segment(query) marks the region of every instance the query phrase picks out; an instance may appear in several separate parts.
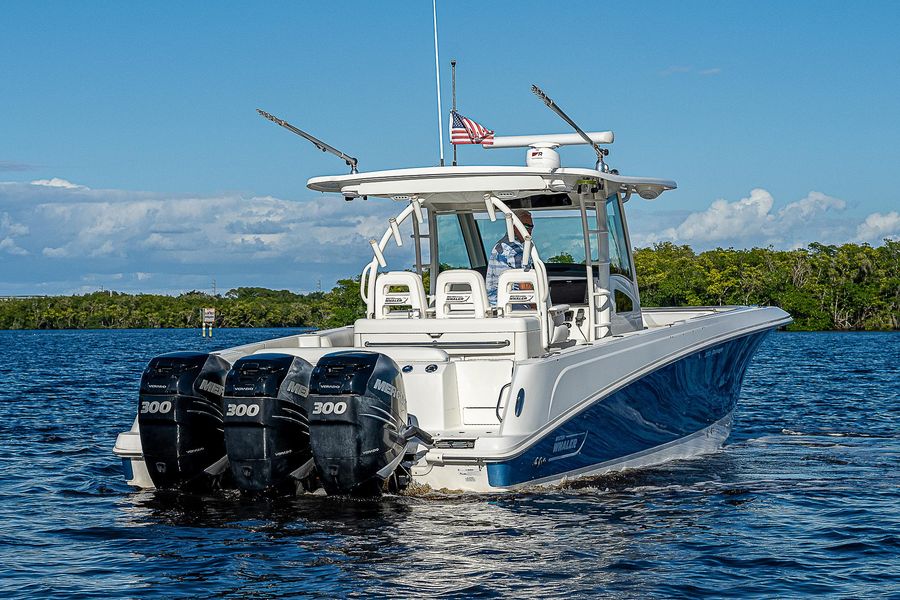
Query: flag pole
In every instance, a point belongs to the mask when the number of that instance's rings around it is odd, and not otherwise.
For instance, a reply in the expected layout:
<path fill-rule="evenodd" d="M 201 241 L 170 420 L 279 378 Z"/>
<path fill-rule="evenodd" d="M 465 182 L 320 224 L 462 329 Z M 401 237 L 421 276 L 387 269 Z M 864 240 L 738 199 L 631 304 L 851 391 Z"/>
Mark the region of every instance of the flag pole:
<path fill-rule="evenodd" d="M 457 108 L 456 103 L 456 66 L 457 62 L 455 59 L 451 59 L 450 64 L 451 64 L 452 86 L 452 112 L 455 113 Z M 457 167 L 457 148 L 456 144 L 452 144 L 453 148 L 453 156 L 452 165 Z"/>
<path fill-rule="evenodd" d="M 437 108 L 439 120 L 439 137 L 440 159 L 440 166 L 444 166 L 443 130 L 442 119 L 441 94 L 439 63 L 438 50 L 438 36 L 436 12 L 436 0 L 433 0 L 433 15 L 434 37 L 435 58 L 436 78 L 437 100 Z"/>

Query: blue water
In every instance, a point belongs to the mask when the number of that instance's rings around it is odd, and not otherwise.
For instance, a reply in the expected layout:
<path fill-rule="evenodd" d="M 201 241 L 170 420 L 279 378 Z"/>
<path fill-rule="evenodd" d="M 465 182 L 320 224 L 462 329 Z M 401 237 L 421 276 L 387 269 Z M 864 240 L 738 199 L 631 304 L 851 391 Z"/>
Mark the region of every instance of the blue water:
<path fill-rule="evenodd" d="M 900 596 L 900 333 L 777 333 L 766 339 L 747 375 L 732 437 L 724 451 L 708 457 L 593 480 L 575 489 L 490 496 L 387 497 L 374 501 L 310 497 L 253 502 L 233 496 L 198 497 L 133 491 L 123 484 L 119 463 L 110 453 L 116 434 L 132 425 L 139 375 L 152 355 L 176 349 L 214 349 L 287 333 L 281 330 L 219 330 L 213 340 L 200 338 L 197 331 L 0 332 L 0 597 L 499 597 L 884 597 Z"/>

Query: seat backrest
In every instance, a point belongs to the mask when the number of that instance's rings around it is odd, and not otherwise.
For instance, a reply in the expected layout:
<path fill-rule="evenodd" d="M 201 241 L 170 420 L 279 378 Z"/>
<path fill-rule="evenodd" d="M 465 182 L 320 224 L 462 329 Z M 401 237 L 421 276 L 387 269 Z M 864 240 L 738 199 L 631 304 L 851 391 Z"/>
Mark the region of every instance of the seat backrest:
<path fill-rule="evenodd" d="M 425 318 L 428 304 L 421 277 L 416 273 L 405 271 L 393 271 L 378 274 L 375 286 L 375 308 L 374 315 L 375 319 L 398 318 Z"/>
<path fill-rule="evenodd" d="M 497 298 L 497 306 L 501 309 L 504 316 L 512 316 L 535 315 L 539 314 L 539 307 L 537 272 L 533 269 L 528 270 L 518 269 L 507 269 L 501 273 L 498 283 Z"/>
<path fill-rule="evenodd" d="M 437 318 L 484 318 L 490 314 L 490 306 L 487 295 L 485 282 L 481 274 L 474 270 L 458 269 L 452 269 L 441 272 L 438 276 L 436 282 L 435 310 Z"/>
<path fill-rule="evenodd" d="M 536 269 L 509 269 L 501 273 L 498 284 L 497 305 L 504 317 L 515 316 L 536 315 L 541 322 L 542 340 L 545 347 L 564 342 L 568 336 L 568 328 L 565 324 L 565 311 L 569 309 L 569 305 L 551 306 L 549 295 L 542 301 L 541 292 L 543 288 L 538 286 L 538 274 Z"/>

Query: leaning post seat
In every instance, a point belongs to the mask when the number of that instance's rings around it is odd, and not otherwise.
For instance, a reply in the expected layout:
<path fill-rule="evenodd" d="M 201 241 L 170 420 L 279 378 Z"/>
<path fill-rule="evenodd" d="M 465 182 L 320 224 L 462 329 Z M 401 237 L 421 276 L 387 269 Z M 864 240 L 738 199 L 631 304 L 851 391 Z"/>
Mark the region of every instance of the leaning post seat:
<path fill-rule="evenodd" d="M 375 319 L 398 318 L 425 318 L 428 303 L 421 277 L 416 273 L 405 271 L 392 271 L 378 274 L 375 285 L 374 310 Z"/>
<path fill-rule="evenodd" d="M 568 336 L 568 329 L 565 323 L 565 312 L 570 309 L 569 305 L 550 305 L 549 293 L 542 299 L 542 291 L 547 288 L 539 282 L 537 269 L 509 269 L 501 273 L 498 284 L 497 305 L 504 317 L 536 315 L 541 322 L 542 340 L 545 347 L 565 341 Z"/>
<path fill-rule="evenodd" d="M 484 279 L 478 271 L 463 269 L 452 269 L 441 272 L 438 276 L 436 282 L 435 310 L 437 318 L 475 318 L 479 319 L 490 316 L 491 309 L 488 298 Z"/>

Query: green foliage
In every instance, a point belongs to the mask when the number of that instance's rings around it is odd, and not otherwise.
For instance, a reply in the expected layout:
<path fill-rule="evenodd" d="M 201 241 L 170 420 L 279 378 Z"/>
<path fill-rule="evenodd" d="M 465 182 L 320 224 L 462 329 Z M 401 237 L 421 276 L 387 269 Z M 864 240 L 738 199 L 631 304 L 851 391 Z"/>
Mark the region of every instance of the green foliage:
<path fill-rule="evenodd" d="M 546 262 L 552 263 L 563 264 L 575 264 L 575 259 L 571 254 L 567 252 L 563 252 L 547 259 Z"/>
<path fill-rule="evenodd" d="M 881 247 L 851 244 L 836 246 L 813 243 L 808 248 L 785 251 L 757 248 L 742 250 L 721 248 L 697 254 L 690 247 L 667 242 L 634 251 L 643 306 L 756 304 L 780 306 L 795 319 L 792 330 L 900 330 L 900 241 L 887 240 Z M 214 307 L 217 311 L 216 327 L 334 327 L 350 324 L 365 313 L 357 279 L 341 279 L 331 291 L 298 294 L 285 290 L 245 287 L 230 290 L 222 297 L 194 291 L 176 296 L 103 292 L 82 295 L 0 300 L 0 329 L 167 328 L 200 326 L 202 307 Z M 564 263 L 572 257 L 561 255 L 549 260 Z"/>
<path fill-rule="evenodd" d="M 742 250 L 720 248 L 697 254 L 691 248 L 666 242 L 634 252 L 643 306 L 756 304 L 779 306 L 791 314 L 795 321 L 789 328 L 796 330 L 900 330 L 900 241 L 885 240 L 883 247 L 849 244 L 834 246 L 812 243 L 808 248 L 785 251 L 757 248 Z"/>
<path fill-rule="evenodd" d="M 357 319 L 365 316 L 365 305 L 360 297 L 359 288 L 359 278 L 351 279 L 343 279 L 338 281 L 338 285 L 320 299 L 322 310 L 321 328 L 336 327 L 351 324 Z"/>
<path fill-rule="evenodd" d="M 364 305 L 359 297 L 358 280 L 340 280 L 337 286 L 328 293 L 297 294 L 286 290 L 270 290 L 263 288 L 237 288 L 229 291 L 223 296 L 214 296 L 195 291 L 175 296 L 142 294 L 132 295 L 115 292 L 98 292 L 81 296 L 63 296 L 0 300 L 0 329 L 52 329 L 201 327 L 201 309 L 211 307 L 216 309 L 216 327 L 331 327 L 349 324 L 364 314 Z"/>

